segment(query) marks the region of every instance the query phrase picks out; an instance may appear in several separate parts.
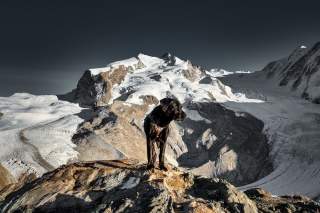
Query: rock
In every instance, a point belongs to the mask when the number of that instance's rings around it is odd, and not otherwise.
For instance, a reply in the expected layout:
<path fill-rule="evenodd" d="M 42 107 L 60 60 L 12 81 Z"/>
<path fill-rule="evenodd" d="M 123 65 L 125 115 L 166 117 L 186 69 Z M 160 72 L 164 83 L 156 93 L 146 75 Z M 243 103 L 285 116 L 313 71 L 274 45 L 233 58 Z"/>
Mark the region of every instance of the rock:
<path fill-rule="evenodd" d="M 127 104 L 122 101 L 114 101 L 113 104 L 106 108 L 102 107 L 99 108 L 100 112 L 90 120 L 81 124 L 77 132 L 73 137 L 73 142 L 77 145 L 76 149 L 79 153 L 79 160 L 116 159 L 134 158 L 139 160 L 142 162 L 146 161 L 146 141 L 143 128 L 143 120 L 149 108 L 148 104 L 156 104 L 157 99 L 148 95 L 141 98 L 145 101 L 144 105 Z M 178 165 L 176 159 L 183 153 L 187 151 L 186 147 L 182 140 L 177 127 L 173 123 L 170 125 L 171 131 L 168 141 L 166 160 L 175 165 Z"/>
<path fill-rule="evenodd" d="M 0 190 L 7 185 L 12 183 L 16 181 L 15 180 L 14 178 L 7 169 L 0 164 Z"/>
<path fill-rule="evenodd" d="M 120 84 L 124 79 L 129 69 L 122 65 L 118 67 L 109 71 L 102 72 L 94 76 L 90 70 L 85 72 L 78 82 L 77 87 L 75 94 L 76 99 L 81 105 L 86 106 L 102 106 L 107 105 L 111 97 L 111 89 L 114 84 Z"/>
<path fill-rule="evenodd" d="M 167 64 L 167 65 L 171 66 L 175 65 L 176 61 L 175 56 L 170 53 L 166 53 L 161 56 L 161 57 Z"/>
<path fill-rule="evenodd" d="M 29 183 L 25 184 L 22 188 L 10 192 L 0 204 L 1 212 L 12 212 L 16 211 L 23 212 L 35 211 L 36 212 L 106 212 L 175 212 L 179 210 L 183 212 L 196 212 L 203 210 L 210 212 L 235 212 L 238 210 L 242 212 L 257 212 L 256 206 L 247 196 L 225 181 L 194 176 L 191 173 L 181 172 L 172 167 L 167 173 L 159 170 L 148 171 L 144 169 L 144 165 L 136 164 L 131 160 L 123 161 L 101 161 L 77 163 L 63 166 Z"/>
<path fill-rule="evenodd" d="M 185 78 L 186 78 L 192 82 L 197 81 L 195 80 L 199 79 L 205 75 L 204 71 L 202 71 L 200 67 L 192 65 L 193 64 L 189 61 L 187 61 L 187 69 L 184 69 L 182 72 Z"/>
<path fill-rule="evenodd" d="M 139 98 L 143 100 L 144 104 L 151 105 L 158 105 L 159 103 L 159 101 L 155 96 L 151 95 L 143 95 L 139 97 Z"/>
<path fill-rule="evenodd" d="M 320 211 L 320 204 L 304 196 L 292 195 L 294 196 L 282 196 L 278 197 L 276 196 L 272 196 L 271 193 L 265 191 L 265 190 L 258 188 L 254 188 L 256 189 L 251 189 L 244 192 L 248 197 L 254 201 L 255 201 L 256 205 L 258 208 L 259 212 L 265 212 L 269 213 L 274 212 L 281 212 L 288 213 L 297 212 L 316 213 Z"/>
<path fill-rule="evenodd" d="M 210 103 L 190 103 L 187 107 L 187 119 L 180 124 L 184 130 L 183 141 L 187 144 L 188 152 L 183 153 L 177 160 L 181 167 L 191 168 L 191 171 L 199 175 L 205 175 L 211 177 L 222 177 L 237 185 L 243 185 L 254 181 L 262 177 L 272 171 L 272 164 L 269 160 L 269 149 L 266 137 L 263 132 L 263 122 L 246 113 L 238 114 L 217 103 L 212 102 Z M 198 116 L 192 115 L 198 113 Z"/>
<path fill-rule="evenodd" d="M 181 166 L 182 168 L 189 169 L 197 175 L 205 175 L 211 177 L 223 177 L 234 184 L 239 185 L 247 184 L 260 178 L 272 170 L 272 165 L 268 158 L 269 150 L 266 138 L 262 132 L 263 128 L 263 123 L 248 114 L 240 114 L 243 116 L 237 116 L 233 111 L 225 109 L 222 105 L 215 103 L 198 103 L 187 106 L 188 110 L 194 110 L 201 113 L 203 121 L 194 121 L 189 111 L 189 117 L 184 122 L 176 123 L 172 122 L 170 126 L 170 131 L 166 153 L 166 161 L 176 166 Z M 157 98 L 150 96 L 143 96 L 144 105 L 128 104 L 122 101 L 115 101 L 108 107 L 100 107 L 100 112 L 90 120 L 81 124 L 77 132 L 73 137 L 73 142 L 78 146 L 75 148 L 79 153 L 79 160 L 83 161 L 105 159 L 105 160 L 118 159 L 135 158 L 142 162 L 146 162 L 146 145 L 143 124 L 144 117 L 149 109 L 149 104 L 156 104 Z"/>
<path fill-rule="evenodd" d="M 271 193 L 268 192 L 263 189 L 259 188 L 251 188 L 253 189 L 246 190 L 245 193 L 247 196 L 252 197 L 257 197 L 261 198 L 266 197 L 270 197 L 272 196 Z"/>
<path fill-rule="evenodd" d="M 169 171 L 153 170 L 145 170 L 145 165 L 139 164 L 134 160 L 125 160 L 121 161 L 102 161 L 82 162 L 66 165 L 46 174 L 39 178 L 17 189 L 7 189 L 5 198 L 0 201 L 0 212 L 171 212 L 188 212 L 245 213 L 268 212 L 288 212 L 295 209 L 310 212 L 315 212 L 320 210 L 319 204 L 307 198 L 298 196 L 276 197 L 254 197 L 252 193 L 248 196 L 226 181 L 221 179 L 203 177 L 180 171 L 168 164 Z"/>

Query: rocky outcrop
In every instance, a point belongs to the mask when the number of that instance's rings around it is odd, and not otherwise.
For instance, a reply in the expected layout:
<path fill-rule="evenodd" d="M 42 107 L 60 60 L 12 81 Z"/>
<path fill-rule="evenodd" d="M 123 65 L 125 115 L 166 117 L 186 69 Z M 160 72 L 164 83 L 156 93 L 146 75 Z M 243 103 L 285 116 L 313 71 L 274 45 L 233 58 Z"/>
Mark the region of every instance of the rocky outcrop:
<path fill-rule="evenodd" d="M 315 212 L 319 212 L 320 204 L 314 201 L 309 198 L 304 196 L 294 195 L 274 196 L 270 193 L 260 188 L 254 188 L 244 192 L 249 198 L 255 202 L 259 212 L 265 213 L 282 212 L 286 213 L 297 212 Z"/>
<path fill-rule="evenodd" d="M 77 85 L 77 88 L 75 93 L 75 97 L 78 102 L 82 105 L 87 106 L 102 106 L 107 105 L 111 97 L 111 89 L 114 84 L 121 84 L 129 69 L 122 65 L 119 66 L 119 67 L 109 71 L 102 72 L 94 76 L 90 70 L 86 71 L 80 79 Z"/>
<path fill-rule="evenodd" d="M 0 191 L 4 186 L 8 186 L 7 185 L 12 183 L 16 181 L 15 180 L 14 178 L 7 169 L 0 164 Z"/>
<path fill-rule="evenodd" d="M 198 66 L 193 65 L 190 61 L 187 61 L 187 69 L 183 70 L 183 74 L 185 78 L 186 78 L 192 82 L 193 82 L 200 79 L 205 76 L 204 71 Z"/>
<path fill-rule="evenodd" d="M 189 116 L 181 125 L 184 130 L 183 140 L 186 144 L 188 148 L 188 152 L 183 153 L 178 159 L 180 165 L 191 169 L 195 174 L 204 175 L 211 177 L 222 177 L 237 185 L 243 185 L 254 181 L 266 175 L 272 171 L 272 164 L 269 158 L 269 148 L 266 137 L 263 133 L 263 122 L 247 113 L 237 113 L 224 107 L 220 104 L 212 102 L 206 103 L 191 103 L 186 106 Z"/>
<path fill-rule="evenodd" d="M 151 171 L 145 170 L 145 165 L 137 164 L 132 160 L 123 161 L 101 161 L 77 163 L 63 166 L 32 181 L 19 188 L 3 191 L 6 195 L 0 202 L 1 212 L 124 212 L 217 212 L 235 212 L 254 213 L 259 211 L 268 212 L 262 210 L 285 208 L 285 204 L 291 209 L 303 209 L 309 212 L 316 212 L 320 210 L 319 204 L 303 197 L 303 205 L 301 197 L 280 197 L 262 196 L 258 193 L 249 192 L 243 193 L 224 180 L 207 178 L 180 171 L 175 168 L 171 168 L 166 172 L 155 169 Z"/>
<path fill-rule="evenodd" d="M 196 174 L 212 177 L 223 177 L 234 184 L 239 185 L 250 183 L 264 176 L 272 171 L 272 165 L 269 159 L 269 150 L 267 140 L 263 132 L 263 122 L 246 113 L 236 113 L 228 109 L 217 103 L 190 103 L 184 107 L 187 109 L 188 118 L 183 122 L 171 123 L 166 154 L 166 160 L 175 166 L 179 166 Z M 146 146 L 145 137 L 143 129 L 143 120 L 149 109 L 148 103 L 154 103 L 158 100 L 152 97 L 144 97 L 145 105 L 126 104 L 124 101 L 115 101 L 108 107 L 99 107 L 96 115 L 92 119 L 81 124 L 77 132 L 73 137 L 73 142 L 78 146 L 75 148 L 79 153 L 79 160 L 118 159 L 134 158 L 142 162 L 146 162 Z"/>
<path fill-rule="evenodd" d="M 149 103 L 158 103 L 157 99 L 151 96 L 145 96 L 141 98 L 146 102 L 142 105 L 128 104 L 122 101 L 114 101 L 113 104 L 108 107 L 100 107 L 93 118 L 81 124 L 77 132 L 73 137 L 73 142 L 77 145 L 76 149 L 79 153 L 79 160 L 115 159 L 134 158 L 140 161 L 146 161 L 146 145 L 143 127 L 143 121 L 147 111 L 149 110 Z M 166 160 L 175 165 L 178 165 L 176 159 L 183 153 L 188 150 L 182 140 L 178 129 L 173 122 L 171 125 L 171 132 L 168 141 Z"/>
<path fill-rule="evenodd" d="M 268 78 L 276 78 L 279 86 L 285 86 L 289 87 L 292 91 L 296 91 L 304 98 L 310 100 L 315 103 L 320 103 L 320 41 L 313 46 L 313 47 L 309 49 L 304 46 L 299 47 L 296 49 L 286 58 L 269 63 L 262 71 L 265 72 Z"/>
<path fill-rule="evenodd" d="M 67 99 L 72 99 L 78 103 L 83 106 L 106 106 L 109 102 L 112 96 L 112 91 L 113 86 L 119 84 L 123 81 L 126 76 L 128 72 L 132 72 L 136 70 L 144 68 L 145 66 L 140 59 L 134 57 L 118 62 L 114 62 L 103 68 L 90 69 L 85 72 L 78 82 L 77 87 L 71 94 L 67 95 L 61 95 L 62 98 Z M 68 96 L 74 96 L 71 98 Z"/>

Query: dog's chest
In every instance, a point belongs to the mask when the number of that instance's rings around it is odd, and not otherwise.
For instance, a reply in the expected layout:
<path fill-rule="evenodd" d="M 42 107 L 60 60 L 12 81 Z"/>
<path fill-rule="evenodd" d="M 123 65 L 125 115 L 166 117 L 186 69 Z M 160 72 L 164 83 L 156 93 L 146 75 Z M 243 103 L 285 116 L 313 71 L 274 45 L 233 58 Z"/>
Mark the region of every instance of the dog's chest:
<path fill-rule="evenodd" d="M 152 127 L 153 133 L 156 138 L 160 136 L 160 134 L 165 127 L 161 127 L 156 124 L 153 124 Z"/>

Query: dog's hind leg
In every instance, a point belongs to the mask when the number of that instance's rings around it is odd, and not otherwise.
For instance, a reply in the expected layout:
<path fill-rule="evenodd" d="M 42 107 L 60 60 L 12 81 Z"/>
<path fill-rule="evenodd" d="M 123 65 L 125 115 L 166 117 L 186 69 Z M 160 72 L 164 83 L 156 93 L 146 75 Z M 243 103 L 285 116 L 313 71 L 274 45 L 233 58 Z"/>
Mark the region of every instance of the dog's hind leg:
<path fill-rule="evenodd" d="M 169 134 L 169 128 L 165 128 L 165 130 L 164 128 L 160 134 L 160 138 L 159 136 L 160 141 L 160 145 L 159 162 L 159 168 L 163 170 L 167 170 L 164 163 L 165 153 L 167 138 Z"/>
<path fill-rule="evenodd" d="M 152 167 L 155 167 L 157 154 L 156 149 L 156 143 L 153 139 L 151 142 L 151 160 L 150 165 L 151 163 Z"/>

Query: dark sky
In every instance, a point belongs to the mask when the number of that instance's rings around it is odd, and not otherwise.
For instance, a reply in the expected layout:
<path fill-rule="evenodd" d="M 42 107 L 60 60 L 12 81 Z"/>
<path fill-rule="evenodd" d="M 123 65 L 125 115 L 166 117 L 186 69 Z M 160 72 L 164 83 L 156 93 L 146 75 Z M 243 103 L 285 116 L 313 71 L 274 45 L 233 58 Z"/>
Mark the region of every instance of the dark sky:
<path fill-rule="evenodd" d="M 171 52 L 181 58 L 190 60 L 194 63 L 209 68 L 217 67 L 232 70 L 257 70 L 262 68 L 267 62 L 287 55 L 297 46 L 303 44 L 309 46 L 320 40 L 320 0 L 307 0 L 303 1 L 285 0 L 252 1 L 202 0 L 167 0 L 155 1 L 149 0 L 79 1 L 51 1 L 47 0 L 35 1 L 18 1 L 12 0 L 6 2 L 2 0 L 0 4 L 0 96 L 7 96 L 17 92 L 28 92 L 36 94 L 50 94 L 65 93 L 73 88 L 85 69 L 95 67 L 101 67 L 113 61 L 135 56 L 140 52 L 151 55 L 159 56 L 166 52 Z"/>

